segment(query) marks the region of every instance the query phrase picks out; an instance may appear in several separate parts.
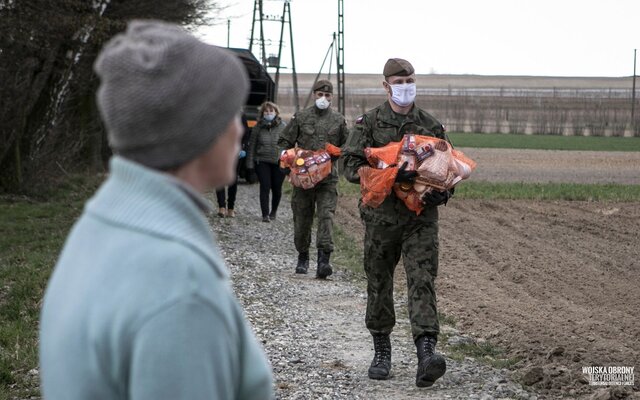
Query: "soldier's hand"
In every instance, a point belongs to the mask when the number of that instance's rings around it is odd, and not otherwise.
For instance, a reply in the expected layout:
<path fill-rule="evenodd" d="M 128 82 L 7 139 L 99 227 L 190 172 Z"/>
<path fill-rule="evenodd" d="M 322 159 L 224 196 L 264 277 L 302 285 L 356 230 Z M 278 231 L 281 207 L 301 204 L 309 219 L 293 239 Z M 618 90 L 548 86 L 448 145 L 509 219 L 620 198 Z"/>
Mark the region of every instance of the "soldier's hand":
<path fill-rule="evenodd" d="M 285 176 L 289 175 L 289 174 L 291 171 L 291 169 L 287 167 L 283 168 L 280 168 L 280 170 Z"/>
<path fill-rule="evenodd" d="M 449 200 L 453 194 L 453 189 L 449 190 L 445 190 L 440 192 L 440 191 L 433 190 L 427 193 L 422 197 L 422 201 L 425 206 L 435 207 L 441 205 L 446 205 Z"/>
<path fill-rule="evenodd" d="M 396 183 L 412 183 L 418 175 L 417 171 L 406 171 L 406 170 L 408 163 L 405 161 L 399 169 L 395 180 Z"/>

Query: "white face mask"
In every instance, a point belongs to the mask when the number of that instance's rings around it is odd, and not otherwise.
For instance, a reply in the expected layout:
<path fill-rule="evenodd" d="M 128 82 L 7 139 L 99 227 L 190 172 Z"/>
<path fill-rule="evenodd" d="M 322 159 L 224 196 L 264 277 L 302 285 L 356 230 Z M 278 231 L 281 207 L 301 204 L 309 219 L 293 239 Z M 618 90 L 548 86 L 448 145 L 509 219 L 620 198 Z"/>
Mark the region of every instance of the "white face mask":
<path fill-rule="evenodd" d="M 416 96 L 416 83 L 407 83 L 405 84 L 400 84 L 390 85 L 392 93 L 391 100 L 399 106 L 404 107 L 411 105 L 414 101 Z"/>
<path fill-rule="evenodd" d="M 263 118 L 268 122 L 270 122 L 274 120 L 276 116 L 275 112 L 267 112 L 263 113 Z"/>
<path fill-rule="evenodd" d="M 322 97 L 316 99 L 315 101 L 316 107 L 322 110 L 327 109 L 330 105 L 330 101 L 328 101 L 326 97 L 322 96 Z"/>

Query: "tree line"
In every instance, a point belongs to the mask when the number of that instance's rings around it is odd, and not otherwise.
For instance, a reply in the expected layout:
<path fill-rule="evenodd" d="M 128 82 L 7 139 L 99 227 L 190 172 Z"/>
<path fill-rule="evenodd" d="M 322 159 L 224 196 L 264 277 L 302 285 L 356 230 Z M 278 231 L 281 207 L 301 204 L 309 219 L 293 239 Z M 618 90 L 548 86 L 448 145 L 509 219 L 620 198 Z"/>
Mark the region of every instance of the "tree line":
<path fill-rule="evenodd" d="M 101 124 L 95 102 L 95 96 L 98 80 L 91 68 L 103 44 L 115 34 L 125 29 L 127 21 L 136 18 L 159 19 L 193 27 L 211 23 L 221 8 L 217 2 L 210 0 L 179 0 L 165 1 L 143 0 L 0 0 L 0 130 L 0 193 L 33 193 L 41 187 L 72 171 L 103 171 L 110 154 L 104 128 Z"/>

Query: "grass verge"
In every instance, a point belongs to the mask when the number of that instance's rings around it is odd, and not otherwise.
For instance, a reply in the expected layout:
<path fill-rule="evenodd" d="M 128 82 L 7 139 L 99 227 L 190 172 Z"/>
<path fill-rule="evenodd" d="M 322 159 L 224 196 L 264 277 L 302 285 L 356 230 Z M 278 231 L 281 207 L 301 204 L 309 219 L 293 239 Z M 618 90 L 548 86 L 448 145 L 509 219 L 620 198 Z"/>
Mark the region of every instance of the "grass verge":
<path fill-rule="evenodd" d="M 602 184 L 579 184 L 557 183 L 496 183 L 470 180 L 463 182 L 456 187 L 455 198 L 466 199 L 480 199 L 489 200 L 500 199 L 523 200 L 556 200 L 579 201 L 606 201 L 619 202 L 640 200 L 640 185 Z"/>
<path fill-rule="evenodd" d="M 498 183 L 482 181 L 476 181 L 472 179 L 461 183 L 456 187 L 454 199 L 473 199 L 494 200 L 498 199 L 521 200 L 555 200 L 578 201 L 610 201 L 615 202 L 640 201 L 640 185 L 604 184 L 543 183 L 534 183 L 514 182 Z M 360 186 L 348 182 L 342 177 L 338 185 L 339 194 L 347 196 L 360 196 Z"/>
<path fill-rule="evenodd" d="M 365 279 L 363 265 L 363 249 L 347 230 L 338 223 L 334 223 L 333 229 L 334 251 L 333 258 L 336 264 L 344 268 L 352 273 L 358 278 Z"/>
<path fill-rule="evenodd" d="M 640 151 L 640 137 L 596 137 L 574 136 L 532 135 L 494 134 L 462 133 L 449 133 L 448 135 L 452 143 L 457 147 L 496 148 L 528 149 L 551 150 L 571 150 L 594 151 Z"/>
<path fill-rule="evenodd" d="M 510 369 L 522 359 L 519 357 L 505 357 L 505 352 L 500 348 L 488 342 L 481 343 L 446 345 L 447 352 L 447 356 L 455 360 L 460 361 L 464 360 L 465 357 L 470 357 L 487 364 L 495 368 L 501 369 L 505 368 Z"/>
<path fill-rule="evenodd" d="M 81 212 L 85 201 L 95 190 L 102 178 L 75 176 L 58 185 L 51 192 L 42 194 L 38 199 L 6 196 L 0 197 L 0 366 L 0 399 L 17 398 L 28 398 L 39 395 L 39 382 L 36 370 L 38 366 L 38 324 L 41 301 L 46 284 L 61 247 L 71 226 Z"/>

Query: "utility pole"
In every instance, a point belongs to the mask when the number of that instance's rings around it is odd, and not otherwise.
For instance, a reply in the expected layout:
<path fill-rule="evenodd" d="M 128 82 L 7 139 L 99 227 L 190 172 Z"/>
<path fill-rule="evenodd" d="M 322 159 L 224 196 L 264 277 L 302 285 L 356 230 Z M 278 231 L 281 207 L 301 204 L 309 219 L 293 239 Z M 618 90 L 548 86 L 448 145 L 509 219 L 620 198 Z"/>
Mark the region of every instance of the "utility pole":
<path fill-rule="evenodd" d="M 636 80 L 636 57 L 637 49 L 634 49 L 634 62 L 633 75 L 632 94 L 631 115 L 632 128 L 635 133 L 635 128 L 636 122 L 634 117 L 635 105 Z"/>
<path fill-rule="evenodd" d="M 298 87 L 297 76 L 295 62 L 295 58 L 293 40 L 293 33 L 291 20 L 290 1 L 292 0 L 285 0 L 283 14 L 287 13 L 288 17 L 290 36 L 291 57 L 292 69 L 292 77 L 294 93 L 293 92 L 294 98 L 295 109 L 298 113 L 300 106 L 299 108 Z"/>
<path fill-rule="evenodd" d="M 230 48 L 230 27 L 231 23 L 229 18 L 227 21 L 227 48 Z"/>
<path fill-rule="evenodd" d="M 255 24 L 257 19 L 261 21 L 263 15 L 259 15 L 259 18 L 256 18 L 256 13 L 260 12 L 259 11 L 258 0 L 254 1 L 253 19 L 250 38 L 249 43 L 249 51 L 252 52 L 253 48 L 254 37 L 255 31 Z"/>
<path fill-rule="evenodd" d="M 263 14 L 263 0 L 255 0 L 254 3 L 253 18 L 250 41 L 249 42 L 249 51 L 253 53 L 253 44 L 255 40 L 255 28 L 256 22 L 259 22 L 259 33 L 260 55 L 262 64 L 266 66 L 266 52 L 264 34 L 264 27 L 263 23 L 264 19 Z"/>
<path fill-rule="evenodd" d="M 260 44 L 261 52 L 261 61 L 264 68 L 275 68 L 275 92 L 272 98 L 273 101 L 277 101 L 277 95 L 279 86 L 280 74 L 281 68 L 285 68 L 281 64 L 283 44 L 284 44 L 285 25 L 289 25 L 289 39 L 291 50 L 291 70 L 292 74 L 294 103 L 296 112 L 299 110 L 298 87 L 297 75 L 295 63 L 295 56 L 293 42 L 293 34 L 291 12 L 290 4 L 291 0 L 283 0 L 283 6 L 282 13 L 279 17 L 272 15 L 265 15 L 264 12 L 263 0 L 254 0 L 254 5 L 253 20 L 249 45 L 249 51 L 252 52 L 252 46 L 256 38 L 255 25 L 259 22 L 259 39 L 256 40 Z M 278 42 L 278 48 L 277 59 L 271 55 L 267 58 L 264 28 L 264 21 L 271 22 L 279 22 L 281 25 L 280 34 L 280 38 Z M 272 40 L 268 40 L 270 44 Z"/>
<path fill-rule="evenodd" d="M 337 59 L 337 72 L 338 94 L 338 111 L 345 117 L 345 83 L 344 60 L 344 4 L 343 0 L 338 0 L 338 26 L 337 49 L 336 53 Z"/>

